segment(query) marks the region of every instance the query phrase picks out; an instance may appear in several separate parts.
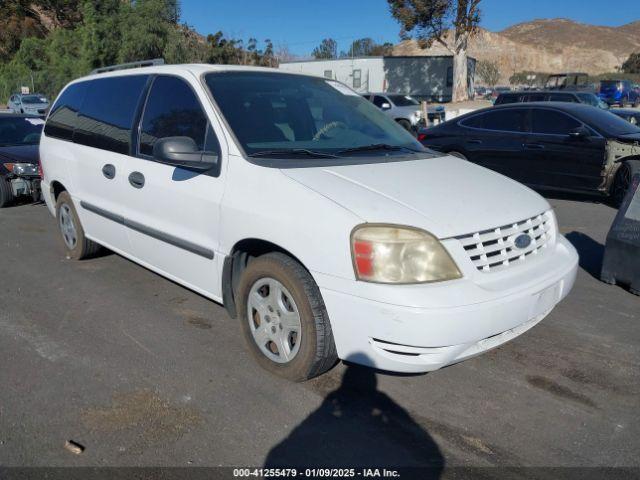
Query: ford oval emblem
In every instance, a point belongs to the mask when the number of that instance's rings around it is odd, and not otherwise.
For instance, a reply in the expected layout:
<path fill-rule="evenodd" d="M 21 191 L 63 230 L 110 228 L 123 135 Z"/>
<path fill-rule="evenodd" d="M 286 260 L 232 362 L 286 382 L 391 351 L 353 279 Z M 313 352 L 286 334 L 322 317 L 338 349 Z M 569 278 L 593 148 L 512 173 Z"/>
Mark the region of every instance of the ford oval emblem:
<path fill-rule="evenodd" d="M 532 242 L 532 241 L 531 237 L 527 234 L 521 234 L 514 239 L 514 244 L 516 248 L 520 249 L 524 249 L 530 246 Z"/>

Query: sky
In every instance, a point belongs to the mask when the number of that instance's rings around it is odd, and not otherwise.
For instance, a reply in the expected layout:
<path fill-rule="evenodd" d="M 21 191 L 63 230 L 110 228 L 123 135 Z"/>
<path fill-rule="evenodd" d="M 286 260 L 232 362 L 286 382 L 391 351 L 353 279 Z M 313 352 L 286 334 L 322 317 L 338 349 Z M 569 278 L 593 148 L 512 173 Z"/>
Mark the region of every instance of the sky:
<path fill-rule="evenodd" d="M 222 30 L 227 36 L 246 40 L 253 36 L 261 42 L 270 38 L 276 47 L 286 45 L 294 55 L 308 55 L 323 38 L 332 37 L 338 42 L 338 50 L 347 50 L 352 40 L 369 36 L 379 43 L 399 41 L 399 26 L 390 15 L 387 0 L 182 0 L 182 20 L 204 35 Z M 617 26 L 640 19 L 640 0 L 628 0 L 616 7 L 617 2 L 609 2 L 601 0 L 481 0 L 482 27 L 492 31 L 499 31 L 514 24 L 538 18 L 569 18 L 578 22 L 610 26 Z"/>

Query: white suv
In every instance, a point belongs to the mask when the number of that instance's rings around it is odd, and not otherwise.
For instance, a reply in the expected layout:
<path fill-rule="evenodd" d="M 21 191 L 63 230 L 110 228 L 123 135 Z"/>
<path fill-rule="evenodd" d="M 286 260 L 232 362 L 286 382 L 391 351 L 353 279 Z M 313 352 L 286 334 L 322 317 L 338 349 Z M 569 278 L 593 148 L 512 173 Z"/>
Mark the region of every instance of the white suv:
<path fill-rule="evenodd" d="M 575 250 L 559 233 L 554 213 L 542 197 L 518 183 L 466 161 L 426 150 L 405 130 L 348 87 L 331 80 L 259 68 L 204 65 L 175 65 L 122 70 L 88 76 L 70 83 L 58 97 L 47 120 L 40 146 L 46 203 L 57 220 L 68 256 L 77 260 L 92 255 L 102 245 L 217 302 L 222 302 L 232 317 L 237 318 L 252 353 L 264 368 L 293 380 L 304 380 L 330 369 L 338 358 L 397 372 L 428 372 L 474 356 L 516 337 L 542 320 L 573 286 L 578 260 Z"/>

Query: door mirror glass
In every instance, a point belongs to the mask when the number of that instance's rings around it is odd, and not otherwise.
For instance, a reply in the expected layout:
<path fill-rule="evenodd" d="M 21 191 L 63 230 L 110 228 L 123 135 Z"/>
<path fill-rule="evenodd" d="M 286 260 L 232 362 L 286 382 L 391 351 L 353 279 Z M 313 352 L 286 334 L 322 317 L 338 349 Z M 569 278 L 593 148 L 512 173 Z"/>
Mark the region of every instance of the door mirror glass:
<path fill-rule="evenodd" d="M 184 136 L 163 137 L 156 141 L 153 146 L 153 156 L 155 160 L 169 165 L 200 170 L 208 170 L 212 168 L 217 164 L 218 158 L 216 153 L 199 150 L 197 144 L 192 138 Z"/>
<path fill-rule="evenodd" d="M 385 102 L 383 103 L 382 103 L 380 108 L 384 110 L 392 109 L 390 103 L 386 102 Z"/>

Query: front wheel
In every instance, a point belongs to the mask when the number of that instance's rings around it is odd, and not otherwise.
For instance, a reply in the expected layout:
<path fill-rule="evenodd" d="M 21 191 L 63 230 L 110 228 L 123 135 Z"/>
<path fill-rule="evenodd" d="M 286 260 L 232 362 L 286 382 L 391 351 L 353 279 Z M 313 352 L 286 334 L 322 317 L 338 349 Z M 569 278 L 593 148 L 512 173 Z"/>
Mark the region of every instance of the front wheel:
<path fill-rule="evenodd" d="M 4 177 L 0 177 L 0 209 L 9 206 L 13 202 L 14 198 L 13 192 L 10 184 Z"/>
<path fill-rule="evenodd" d="M 270 253 L 251 260 L 241 276 L 236 295 L 240 323 L 249 349 L 259 364 L 266 370 L 293 381 L 303 381 L 321 374 L 332 367 L 338 359 L 327 312 L 318 287 L 308 271 L 292 258 L 282 253 Z"/>
<path fill-rule="evenodd" d="M 409 121 L 405 119 L 399 119 L 398 118 L 397 123 L 401 126 L 406 130 L 411 133 L 413 133 L 412 127 L 410 121 Z"/>
<path fill-rule="evenodd" d="M 640 173 L 640 160 L 629 160 L 622 163 L 618 169 L 611 189 L 611 199 L 613 204 L 616 208 L 620 207 L 631 184 L 633 176 Z"/>

